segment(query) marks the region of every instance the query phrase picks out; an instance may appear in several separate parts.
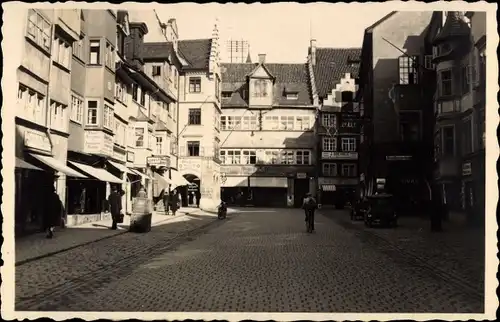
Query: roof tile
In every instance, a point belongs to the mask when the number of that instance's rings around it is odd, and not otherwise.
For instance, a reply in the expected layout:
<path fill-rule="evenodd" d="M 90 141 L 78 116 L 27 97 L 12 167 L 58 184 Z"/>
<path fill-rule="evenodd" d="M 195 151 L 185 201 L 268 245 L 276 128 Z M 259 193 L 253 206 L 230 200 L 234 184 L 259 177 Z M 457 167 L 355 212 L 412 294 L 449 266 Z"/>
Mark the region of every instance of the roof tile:
<path fill-rule="evenodd" d="M 316 85 L 319 97 L 324 98 L 332 91 L 346 73 L 350 73 L 353 78 L 358 77 L 359 67 L 359 63 L 351 63 L 351 61 L 359 61 L 361 54 L 361 48 L 316 48 L 316 63 L 313 68 Z"/>
<path fill-rule="evenodd" d="M 185 69 L 206 69 L 209 67 L 209 63 L 211 46 L 211 39 L 196 39 L 194 40 L 180 40 L 178 44 L 178 53 L 190 64 Z M 151 42 L 147 43 L 144 43 L 143 56 L 145 60 L 152 59 L 167 59 L 169 55 L 173 52 L 173 46 L 172 42 Z"/>

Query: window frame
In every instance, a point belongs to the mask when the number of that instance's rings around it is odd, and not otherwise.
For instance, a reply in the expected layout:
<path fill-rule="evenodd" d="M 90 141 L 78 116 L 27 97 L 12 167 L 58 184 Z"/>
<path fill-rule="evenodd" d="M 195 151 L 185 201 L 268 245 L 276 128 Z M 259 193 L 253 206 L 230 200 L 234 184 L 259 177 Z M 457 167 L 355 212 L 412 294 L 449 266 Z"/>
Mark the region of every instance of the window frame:
<path fill-rule="evenodd" d="M 356 138 L 352 137 L 344 137 L 342 138 L 341 139 L 341 151 L 344 152 L 356 152 L 357 150 L 357 145 Z"/>
<path fill-rule="evenodd" d="M 186 142 L 187 150 L 187 156 L 190 157 L 197 157 L 201 156 L 201 142 L 199 141 L 188 141 Z M 196 150 L 197 147 L 197 153 L 194 153 Z M 190 151 L 192 150 L 193 148 L 193 151 Z M 192 153 L 193 152 L 193 155 Z"/>
<path fill-rule="evenodd" d="M 338 172 L 338 168 L 337 163 L 331 162 L 323 162 L 322 165 L 322 170 L 323 176 L 328 177 L 332 177 L 337 176 Z M 327 169 L 328 167 L 328 171 Z M 333 172 L 332 170 L 333 168 Z"/>
<path fill-rule="evenodd" d="M 340 167 L 340 175 L 343 177 L 356 177 L 357 175 L 357 165 L 354 163 L 342 163 Z M 352 174 L 351 171 L 345 171 L 345 169 L 353 169 Z"/>
<path fill-rule="evenodd" d="M 110 130 L 113 130 L 114 114 L 114 110 L 112 106 L 108 104 L 104 103 L 103 112 L 103 127 Z"/>
<path fill-rule="evenodd" d="M 337 138 L 335 137 L 323 136 L 322 139 L 322 151 L 335 152 L 337 151 L 338 146 Z M 333 148 L 329 148 L 328 145 L 333 146 Z M 330 143 L 326 143 L 330 140 L 331 140 Z M 334 143 L 331 143 L 332 142 Z"/>
<path fill-rule="evenodd" d="M 439 96 L 441 97 L 445 97 L 452 96 L 454 95 L 454 91 L 453 80 L 454 82 L 453 72 L 451 68 L 447 69 L 444 69 L 439 71 L 438 76 L 439 83 L 438 84 Z M 449 93 L 444 93 L 444 85 L 446 81 L 447 85 L 449 82 Z M 444 74 L 448 72 L 450 76 L 449 79 L 443 79 L 443 74 Z"/>
<path fill-rule="evenodd" d="M 188 111 L 188 125 L 201 125 L 202 123 L 201 119 L 202 115 L 202 113 L 201 108 L 189 108 Z"/>
<path fill-rule="evenodd" d="M 298 150 L 296 151 L 295 152 L 295 164 L 298 165 L 311 165 L 311 151 L 307 150 Z M 307 159 L 307 163 L 306 161 Z"/>
<path fill-rule="evenodd" d="M 71 93 L 71 103 L 70 120 L 74 122 L 79 124 L 83 124 L 84 106 L 84 99 L 79 96 L 78 96 L 73 93 Z M 77 102 L 76 106 L 75 102 Z"/>
<path fill-rule="evenodd" d="M 91 65 L 96 65 L 94 66 L 102 65 L 101 48 L 101 43 L 100 39 L 90 39 L 89 42 L 89 55 L 88 64 Z M 94 63 L 92 54 L 96 54 L 96 60 Z M 94 49 L 97 48 L 97 51 Z"/>
<path fill-rule="evenodd" d="M 440 151 L 441 151 L 441 155 L 445 156 L 449 156 L 452 157 L 456 155 L 456 133 L 455 126 L 453 125 L 444 125 L 440 127 L 441 139 L 442 147 Z M 451 151 L 447 151 L 446 140 L 446 138 L 445 133 L 447 129 L 451 129 L 453 136 L 452 134 L 453 140 L 453 147 L 451 153 L 448 153 Z"/>
<path fill-rule="evenodd" d="M 100 105 L 100 100 L 96 99 L 88 99 L 86 100 L 85 109 L 85 117 L 86 115 L 85 124 L 87 126 L 99 126 L 99 116 L 98 118 L 99 113 L 98 113 Z M 92 118 L 95 118 L 95 123 L 93 123 L 89 122 L 90 118 L 90 114 L 88 114 L 92 111 L 96 112 L 94 117 L 93 115 Z M 95 102 L 96 106 L 91 108 L 89 105 L 90 102 Z"/>
<path fill-rule="evenodd" d="M 146 148 L 146 133 L 147 133 L 146 129 L 142 126 L 137 126 L 139 127 L 134 127 L 134 146 L 137 148 Z M 137 138 L 140 137 L 142 136 L 142 139 L 140 140 Z M 142 142 L 139 144 L 137 143 Z"/>
<path fill-rule="evenodd" d="M 52 38 L 52 30 L 53 26 L 41 13 L 31 7 L 28 12 L 26 23 L 26 27 L 25 36 L 47 52 L 51 54 Z"/>
<path fill-rule="evenodd" d="M 337 125 L 337 117 L 335 114 L 327 113 L 322 113 L 321 116 L 321 124 L 323 127 L 330 128 L 335 128 Z"/>
<path fill-rule="evenodd" d="M 194 77 L 189 77 L 189 83 L 188 81 L 189 87 L 189 93 L 201 93 L 201 77 L 199 76 L 192 76 Z"/>
<path fill-rule="evenodd" d="M 403 55 L 398 58 L 398 66 L 399 84 L 404 85 L 415 85 L 419 84 L 418 66 L 419 60 L 419 56 L 415 55 L 409 56 Z M 413 75 L 413 81 L 409 81 L 412 79 L 409 75 Z"/>

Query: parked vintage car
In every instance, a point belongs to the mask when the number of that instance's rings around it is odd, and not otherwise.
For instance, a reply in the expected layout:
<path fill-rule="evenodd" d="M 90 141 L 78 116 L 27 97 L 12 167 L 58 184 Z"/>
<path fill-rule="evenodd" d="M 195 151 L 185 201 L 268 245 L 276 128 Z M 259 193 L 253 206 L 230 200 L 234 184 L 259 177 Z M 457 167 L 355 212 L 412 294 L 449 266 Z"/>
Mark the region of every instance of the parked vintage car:
<path fill-rule="evenodd" d="M 354 203 L 351 208 L 350 216 L 351 220 L 355 220 L 364 219 L 365 215 L 366 210 L 367 212 L 368 206 L 368 201 L 365 197 L 364 199 L 360 199 L 354 202 Z"/>
<path fill-rule="evenodd" d="M 390 227 L 397 227 L 397 223 L 398 219 L 394 204 L 393 196 L 390 194 L 383 193 L 381 194 L 377 194 L 367 197 L 368 201 L 368 208 L 365 213 L 364 220 L 366 226 L 372 227 L 375 222 L 383 226 Z"/>

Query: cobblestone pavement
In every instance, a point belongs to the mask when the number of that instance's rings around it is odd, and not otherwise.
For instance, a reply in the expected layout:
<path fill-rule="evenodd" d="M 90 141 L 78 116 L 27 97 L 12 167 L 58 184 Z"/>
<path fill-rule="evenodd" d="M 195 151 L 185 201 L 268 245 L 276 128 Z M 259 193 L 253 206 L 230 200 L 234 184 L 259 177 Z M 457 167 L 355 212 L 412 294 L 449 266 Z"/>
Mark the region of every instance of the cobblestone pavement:
<path fill-rule="evenodd" d="M 451 222 L 443 222 L 444 231 L 439 233 L 431 232 L 429 220 L 419 217 L 400 217 L 398 229 L 377 227 L 369 228 L 365 227 L 363 221 L 351 221 L 348 210 L 331 210 L 323 212 L 326 216 L 345 228 L 352 231 L 363 239 L 371 239 L 373 243 L 389 243 L 407 256 L 415 257 L 422 263 L 432 268 L 437 274 L 445 274 L 453 278 L 456 283 L 460 283 L 463 287 L 479 294 L 484 294 L 485 250 L 485 234 L 483 229 L 467 229 L 467 226 Z"/>
<path fill-rule="evenodd" d="M 184 311 L 287 312 L 403 312 L 478 313 L 483 311 L 483 299 L 454 284 L 395 251 L 387 253 L 388 246 L 364 240 L 324 216 L 316 216 L 316 234 L 306 234 L 303 213 L 299 210 L 255 210 L 233 214 L 225 222 L 204 218 L 199 220 L 214 223 L 208 228 L 179 239 L 175 244 L 171 242 L 172 228 L 158 229 L 146 235 L 125 234 L 95 244 L 16 267 L 16 310 L 101 311 Z M 201 226 L 203 223 L 190 221 L 186 223 Z M 188 226 L 178 229 L 185 232 Z"/>

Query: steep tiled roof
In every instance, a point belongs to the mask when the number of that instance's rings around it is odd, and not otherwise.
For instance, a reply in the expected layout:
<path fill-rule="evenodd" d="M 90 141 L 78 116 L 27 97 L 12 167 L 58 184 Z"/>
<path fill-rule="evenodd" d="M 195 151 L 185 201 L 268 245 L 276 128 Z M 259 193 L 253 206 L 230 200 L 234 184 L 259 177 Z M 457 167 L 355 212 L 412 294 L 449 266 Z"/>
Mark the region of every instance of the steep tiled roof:
<path fill-rule="evenodd" d="M 349 61 L 359 61 L 361 53 L 361 48 L 316 48 L 316 63 L 313 68 L 316 85 L 319 97 L 324 98 L 332 91 L 346 73 L 350 73 L 353 78 L 358 77 L 359 68 L 359 64 L 355 63 L 353 64 Z"/>
<path fill-rule="evenodd" d="M 310 90 L 308 71 L 307 65 L 303 64 L 267 64 L 263 64 L 275 78 L 275 84 L 273 88 L 274 97 L 273 102 L 276 105 L 312 105 L 312 100 Z M 254 70 L 258 64 L 248 63 L 227 63 L 221 65 L 222 91 L 233 91 L 232 98 L 223 100 L 223 106 L 246 106 L 248 105 L 241 95 L 243 90 L 247 90 L 247 80 L 246 76 Z M 298 93 L 298 100 L 287 100 L 285 94 L 285 88 L 293 88 L 293 91 Z"/>
<path fill-rule="evenodd" d="M 185 40 L 179 41 L 179 51 L 183 58 L 185 58 L 189 64 L 188 69 L 204 69 L 208 68 L 209 64 L 211 45 L 211 39 L 198 39 L 196 40 Z"/>
<path fill-rule="evenodd" d="M 189 66 L 185 67 L 185 69 L 204 69 L 208 68 L 209 64 L 211 45 L 211 39 L 199 39 L 195 40 L 180 40 L 178 43 L 178 52 L 180 56 L 188 62 Z M 170 42 L 150 42 L 148 43 L 144 43 L 143 56 L 145 60 L 152 59 L 166 59 L 173 50 L 173 44 Z"/>
<path fill-rule="evenodd" d="M 446 21 L 443 27 L 433 40 L 434 44 L 441 42 L 448 38 L 457 37 L 465 37 L 470 35 L 470 29 L 466 22 L 463 20 L 459 12 L 450 11 L 447 15 Z"/>

